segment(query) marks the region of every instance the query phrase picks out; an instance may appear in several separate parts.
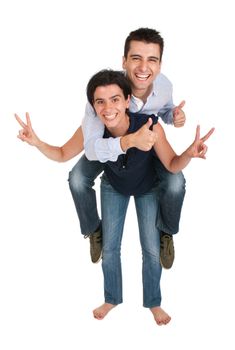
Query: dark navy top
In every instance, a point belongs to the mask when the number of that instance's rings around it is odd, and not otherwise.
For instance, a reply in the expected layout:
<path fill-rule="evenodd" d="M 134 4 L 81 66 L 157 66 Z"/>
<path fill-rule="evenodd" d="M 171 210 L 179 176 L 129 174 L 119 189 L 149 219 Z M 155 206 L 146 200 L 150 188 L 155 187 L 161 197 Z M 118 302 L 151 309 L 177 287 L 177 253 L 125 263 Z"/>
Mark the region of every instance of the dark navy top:
<path fill-rule="evenodd" d="M 127 150 L 126 154 L 120 154 L 116 162 L 110 161 L 104 163 L 104 172 L 113 188 L 117 191 L 125 195 L 139 195 L 148 192 L 153 186 L 156 180 L 156 174 L 153 163 L 155 155 L 155 152 L 153 148 L 149 151 L 142 151 L 134 147 Z M 157 123 L 158 117 L 154 115 L 149 115 L 129 112 L 128 115 L 130 119 L 130 125 L 127 133 L 133 133 L 142 127 L 148 120 L 151 117 L 153 121 L 152 125 Z M 105 128 L 104 134 L 104 138 L 112 137 L 111 133 Z"/>

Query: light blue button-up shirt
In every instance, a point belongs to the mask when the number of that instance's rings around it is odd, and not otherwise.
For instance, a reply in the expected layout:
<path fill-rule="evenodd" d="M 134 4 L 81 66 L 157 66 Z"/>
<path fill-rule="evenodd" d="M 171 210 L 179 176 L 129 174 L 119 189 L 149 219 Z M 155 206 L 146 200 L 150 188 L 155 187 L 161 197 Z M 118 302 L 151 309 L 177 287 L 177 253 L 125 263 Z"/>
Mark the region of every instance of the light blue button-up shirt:
<path fill-rule="evenodd" d="M 88 102 L 85 111 L 85 115 L 82 122 L 82 127 L 84 139 L 84 146 L 86 157 L 90 160 L 98 160 L 101 162 L 112 161 L 116 161 L 119 155 L 124 153 L 120 145 L 120 137 L 104 139 L 103 137 L 104 131 L 104 125 L 96 115 L 92 106 Z M 148 97 L 146 103 L 140 108 L 139 100 L 132 96 L 130 101 L 129 110 L 134 113 L 153 114 L 157 115 L 167 124 L 172 124 L 173 120 L 173 115 L 172 110 L 174 106 L 172 98 L 172 85 L 166 76 L 160 73 L 156 78 L 154 82 L 152 91 Z"/>

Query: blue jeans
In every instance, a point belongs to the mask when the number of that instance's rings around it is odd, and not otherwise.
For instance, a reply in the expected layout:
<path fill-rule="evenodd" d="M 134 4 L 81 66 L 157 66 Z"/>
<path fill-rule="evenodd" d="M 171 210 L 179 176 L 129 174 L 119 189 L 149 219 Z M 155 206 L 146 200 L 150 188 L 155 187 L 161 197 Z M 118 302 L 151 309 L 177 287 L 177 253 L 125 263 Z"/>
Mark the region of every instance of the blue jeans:
<path fill-rule="evenodd" d="M 185 194 L 185 186 L 186 182 L 182 172 L 175 174 L 169 172 L 163 165 L 157 157 L 155 158 L 154 164 L 157 175 L 158 180 L 157 185 L 157 190 L 159 205 L 159 214 L 158 218 L 157 225 L 160 231 L 171 234 L 176 234 L 179 230 L 179 225 L 181 213 L 182 208 Z"/>
<path fill-rule="evenodd" d="M 94 181 L 99 174 L 103 171 L 103 164 L 97 161 L 90 161 L 83 155 L 72 169 L 69 174 L 69 185 L 76 209 L 77 213 L 80 222 L 81 234 L 86 235 L 93 233 L 97 229 L 100 224 L 100 220 L 97 208 L 96 195 L 94 188 L 93 190 Z"/>
<path fill-rule="evenodd" d="M 99 174 L 103 171 L 103 164 L 97 161 L 88 161 L 84 154 L 70 172 L 68 181 L 73 198 L 80 223 L 81 231 L 83 235 L 91 234 L 96 230 L 100 223 L 100 219 L 98 214 L 95 190 L 93 189 L 94 181 Z M 159 212 L 157 224 L 159 230 L 172 234 L 178 233 L 179 227 L 179 223 L 185 192 L 185 180 L 182 172 L 175 174 L 168 172 L 156 157 L 155 164 L 156 170 L 158 177 L 158 183 L 157 188 L 159 204 Z"/>
<path fill-rule="evenodd" d="M 101 181 L 101 203 L 102 221 L 103 239 L 102 266 L 104 278 L 104 295 L 106 303 L 117 304 L 122 303 L 123 299 L 122 294 L 122 280 L 121 261 L 120 254 L 124 223 L 130 196 L 126 196 L 116 191 L 109 183 L 104 174 Z M 150 308 L 161 305 L 161 301 L 160 279 L 162 270 L 159 258 L 160 252 L 160 233 L 156 226 L 156 222 L 158 213 L 158 202 L 155 188 L 147 193 L 134 197 L 138 221 L 140 242 L 141 244 L 143 260 L 142 267 L 143 295 L 143 306 Z"/>

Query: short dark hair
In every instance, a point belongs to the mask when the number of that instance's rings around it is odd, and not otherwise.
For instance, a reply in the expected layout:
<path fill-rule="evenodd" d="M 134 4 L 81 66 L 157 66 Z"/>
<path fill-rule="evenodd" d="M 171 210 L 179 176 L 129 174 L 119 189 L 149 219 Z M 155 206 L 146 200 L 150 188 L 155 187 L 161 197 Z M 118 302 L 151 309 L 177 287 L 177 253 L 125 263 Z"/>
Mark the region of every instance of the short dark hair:
<path fill-rule="evenodd" d="M 161 61 L 163 53 L 164 45 L 164 41 L 159 32 L 153 29 L 147 28 L 140 28 L 136 30 L 131 32 L 128 36 L 125 41 L 124 48 L 124 56 L 126 59 L 130 48 L 131 41 L 140 41 L 148 43 L 152 43 L 159 44 L 160 48 L 160 61 Z"/>
<path fill-rule="evenodd" d="M 123 71 L 116 71 L 109 69 L 105 69 L 98 72 L 92 76 L 87 85 L 87 89 L 86 90 L 87 94 L 87 98 L 91 105 L 93 106 L 94 100 L 94 94 L 97 87 L 101 86 L 105 86 L 114 84 L 118 85 L 123 92 L 125 98 L 126 100 L 130 94 L 131 96 L 131 88 L 130 84 Z"/>

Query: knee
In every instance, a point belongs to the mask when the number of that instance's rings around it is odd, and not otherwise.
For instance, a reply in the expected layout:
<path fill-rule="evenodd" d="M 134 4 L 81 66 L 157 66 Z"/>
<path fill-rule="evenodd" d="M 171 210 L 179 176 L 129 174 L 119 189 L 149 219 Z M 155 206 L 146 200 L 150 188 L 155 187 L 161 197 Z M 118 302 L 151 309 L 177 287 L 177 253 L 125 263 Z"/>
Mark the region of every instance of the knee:
<path fill-rule="evenodd" d="M 184 194 L 185 192 L 185 188 L 186 182 L 184 176 L 182 172 L 180 172 L 176 174 L 169 174 L 167 178 L 167 186 L 166 184 L 167 191 L 171 192 L 173 194 Z"/>
<path fill-rule="evenodd" d="M 154 247 L 147 246 L 146 248 L 146 246 L 142 248 L 142 253 L 143 259 L 152 260 L 154 262 L 159 263 L 160 261 L 160 249 L 159 247 L 154 249 Z"/>
<path fill-rule="evenodd" d="M 69 175 L 68 180 L 71 191 L 76 192 L 82 192 L 85 188 L 85 187 L 89 186 L 89 180 L 84 174 L 81 170 L 79 166 L 75 165 L 69 173 Z"/>

